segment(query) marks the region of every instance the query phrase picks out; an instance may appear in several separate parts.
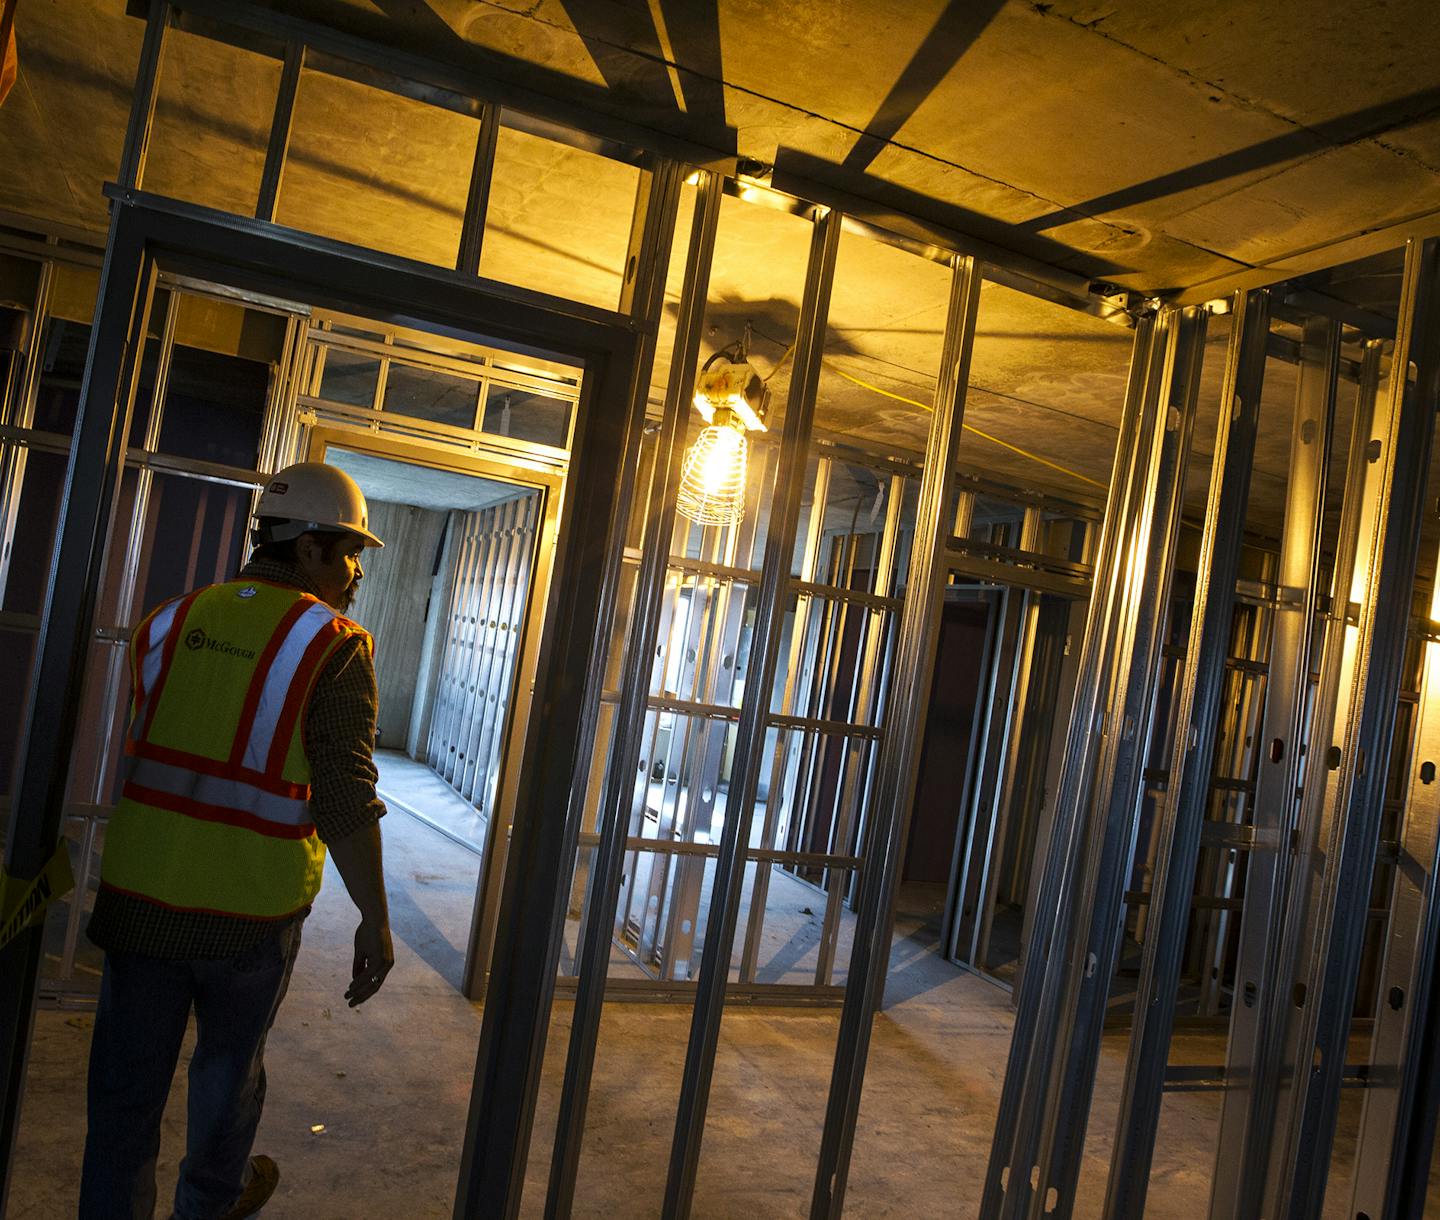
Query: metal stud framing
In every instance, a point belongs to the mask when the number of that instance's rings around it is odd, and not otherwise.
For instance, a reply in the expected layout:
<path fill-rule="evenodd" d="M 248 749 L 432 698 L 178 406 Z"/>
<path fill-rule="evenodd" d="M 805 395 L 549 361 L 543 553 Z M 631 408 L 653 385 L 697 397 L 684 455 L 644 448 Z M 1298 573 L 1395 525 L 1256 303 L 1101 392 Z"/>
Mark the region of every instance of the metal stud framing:
<path fill-rule="evenodd" d="M 57 555 L 46 598 L 17 777 L 4 860 L 6 875 L 26 880 L 37 876 L 59 840 L 71 743 L 80 702 L 84 659 L 110 517 L 119 481 L 155 281 L 154 265 L 144 258 L 142 240 L 113 229 L 101 278 L 101 294 L 130 305 L 107 310 L 94 328 L 57 531 Z M 37 924 L 19 933 L 0 953 L 0 1034 L 0 1213 L 8 1196 L 40 966 L 43 928 Z"/>
<path fill-rule="evenodd" d="M 274 221 L 288 152 L 299 85 L 306 54 L 303 44 L 291 42 L 286 48 L 258 195 L 255 215 L 258 220 Z"/>
<path fill-rule="evenodd" d="M 500 124 L 500 107 L 486 102 L 481 108 L 471 175 L 463 219 L 456 265 L 457 270 L 477 275 L 480 269 L 483 238 Z"/>
<path fill-rule="evenodd" d="M 22 430 L 32 427 L 44 348 L 45 335 L 39 320 L 45 318 L 54 274 L 53 264 L 42 265 L 32 316 L 36 321 L 31 330 L 21 366 L 13 377 L 2 406 L 4 415 L 0 422 L 8 428 Z M 0 445 L 0 555 L 8 560 L 0 567 L 0 604 L 3 604 L 9 569 L 8 558 L 12 554 L 29 446 L 6 442 Z"/>
<path fill-rule="evenodd" d="M 891 797 L 874 815 L 860 897 L 857 923 L 811 1206 L 812 1219 L 841 1214 L 874 1012 L 889 965 L 888 915 L 903 847 L 903 829 L 913 795 L 925 709 L 918 684 L 890 712 L 888 737 L 878 766 L 877 787 Z M 949 523 L 945 518 L 961 432 L 981 283 L 980 267 L 970 258 L 957 258 L 953 271 L 945 337 L 917 515 L 916 530 L 894 664 L 901 673 L 924 673 L 933 668 L 945 571 L 944 555 Z"/>
<path fill-rule="evenodd" d="M 1064 843 L 1081 815 L 1078 775 L 1094 765 L 1092 755 L 1096 737 L 1090 730 L 1102 721 L 1101 692 L 1107 664 L 1106 647 L 1129 515 L 1142 432 L 1154 430 L 1166 331 L 1154 317 L 1145 317 L 1137 325 L 1134 352 L 1095 567 L 1094 587 L 1079 655 L 1075 701 L 1071 710 L 1057 808 L 1050 831 L 1046 859 L 1035 905 L 1040 912 L 1056 911 L 1066 865 Z M 1000 1104 L 981 1214 L 996 1215 L 1016 1174 L 1010 1160 L 1020 1102 L 1026 1049 L 1038 1032 L 1040 989 L 1028 969 L 1021 976 L 1010 1063 Z M 1046 961 L 1055 935 L 1055 917 L 1033 928 L 1026 961 Z M 969 532 L 969 516 L 955 526 Z"/>
<path fill-rule="evenodd" d="M 1317 1216 L 1323 1205 L 1363 941 L 1402 671 L 1435 418 L 1440 395 L 1440 239 L 1413 240 L 1407 248 L 1399 327 L 1392 359 L 1387 418 L 1375 464 L 1380 485 L 1365 582 L 1356 586 L 1363 599 L 1354 645 L 1356 678 L 1348 693 L 1350 705 L 1335 792 L 1337 813 L 1324 840 L 1324 867 L 1316 902 L 1306 901 L 1304 937 L 1311 951 L 1301 961 L 1298 1031 L 1284 1062 L 1294 1065 L 1289 1114 L 1276 1128 L 1268 1201 L 1274 1215 Z M 1312 896 L 1304 884 L 1294 892 L 1295 905 Z M 1317 767 L 1308 780 L 1325 775 Z M 1286 1001 L 1273 993 L 1271 1003 Z"/>
<path fill-rule="evenodd" d="M 588 570 L 598 575 L 587 619 L 561 624 L 547 620 L 542 651 L 554 649 L 557 629 L 580 633 L 573 647 L 584 650 L 585 661 L 573 676 L 574 749 L 563 772 L 548 776 L 552 801 L 563 801 L 564 815 L 545 825 L 521 825 L 518 815 L 509 847 L 486 1010 L 456 1202 L 456 1215 L 515 1216 L 519 1210 L 569 890 L 561 879 L 575 861 L 584 804 L 584 785 L 573 780 L 591 760 L 617 591 L 622 547 L 642 435 L 681 182 L 680 166 L 658 159 L 641 176 L 622 302 L 636 340 L 627 366 L 611 373 L 626 380 L 625 410 L 597 418 L 595 403 L 583 434 L 578 423 L 575 444 L 578 453 L 586 433 L 605 448 L 611 474 L 606 496 L 575 506 L 567 485 L 567 515 L 588 511 L 606 523 L 606 548 L 588 554 Z M 552 716 L 554 710 L 537 702 L 534 717 Z M 527 737 L 534 743 L 541 725 L 532 722 Z M 538 753 L 531 756 L 531 770 L 543 766 Z M 522 774 L 521 791 L 534 779 Z"/>
<path fill-rule="evenodd" d="M 131 98 L 131 109 L 117 177 L 118 186 L 128 189 L 139 189 L 142 185 L 158 96 L 158 82 L 164 59 L 168 30 L 172 17 L 171 5 L 164 0 L 150 0 L 140 58 Z"/>
<path fill-rule="evenodd" d="M 1283 1013 L 1269 997 L 1288 990 L 1280 932 L 1285 915 L 1285 894 L 1293 873 L 1294 846 L 1313 820 L 1301 813 L 1314 804 L 1314 783 L 1308 803 L 1299 797 L 1308 757 L 1319 758 L 1319 743 L 1329 739 L 1339 681 L 1350 578 L 1367 501 L 1368 456 L 1379 362 L 1379 346 L 1369 347 L 1352 420 L 1342 511 L 1328 573 L 1321 564 L 1324 469 L 1329 455 L 1292 444 L 1291 481 L 1277 578 L 1286 595 L 1276 602 L 1261 741 L 1266 745 L 1257 784 L 1236 970 L 1236 1001 L 1232 1006 L 1224 1092 L 1210 1207 L 1211 1220 L 1222 1220 L 1258 1207 L 1267 1163 L 1266 1135 L 1273 1126 L 1280 1076 L 1276 1039 L 1283 1036 Z M 1326 590 L 1334 589 L 1322 639 L 1317 629 L 1317 615 Z M 1315 384 L 1318 369 L 1302 380 L 1313 396 L 1329 391 Z M 1310 674 L 1317 660 L 1321 678 L 1312 693 Z"/>
<path fill-rule="evenodd" d="M 810 598 L 802 593 L 797 599 L 795 619 L 780 705 L 781 715 L 796 715 L 801 697 L 801 677 L 812 615 L 808 613 Z M 831 460 L 822 458 L 817 462 L 805 543 L 798 574 L 799 582 L 815 581 L 828 494 Z M 752 888 L 751 913 L 742 950 L 739 979 L 743 984 L 754 981 L 758 972 L 760 947 L 770 883 L 770 868 L 757 866 Z M 805 767 L 801 759 L 791 757 L 803 749 L 807 758 L 812 741 L 809 734 L 804 735 L 803 745 L 791 745 L 790 736 L 782 732 L 777 737 L 768 779 L 768 792 L 780 794 L 792 766 Z M 780 829 L 780 801 L 773 796 L 767 800 L 761 839 L 763 845 L 773 850 L 777 846 Z"/>
<path fill-rule="evenodd" d="M 1195 417 L 1207 314 L 1200 310 L 1185 310 L 1176 315 L 1174 349 L 1163 401 L 1164 425 L 1151 461 L 1157 484 L 1132 543 L 1127 632 L 1122 632 L 1120 656 L 1128 656 L 1113 717 L 1108 725 L 1113 751 L 1096 780 L 1102 819 L 1093 826 L 1085 860 L 1087 901 L 1089 928 L 1077 952 L 1046 962 L 1064 972 L 1067 990 L 1059 1028 L 1063 1055 L 1048 1086 L 1049 1130 L 1040 1138 L 1034 1163 L 1043 1165 L 1028 1210 L 1033 1217 L 1043 1210 L 1068 1218 L 1074 1205 L 1111 978 L 1118 960 L 1122 933 L 1126 867 L 1133 855 L 1143 789 L 1143 771 L 1150 747 L 1160 655 L 1167 620 L 1169 593 L 1180 526 L 1186 465 Z M 1019 1214 L 1024 1194 L 1014 1191 L 1015 1214 Z M 1142 568 L 1136 552 L 1145 554 Z"/>
<path fill-rule="evenodd" d="M 600 844 L 590 868 L 579 950 L 579 976 L 546 1204 L 546 1216 L 568 1216 L 572 1204 L 611 947 L 613 913 L 618 899 L 630 800 L 634 785 L 631 760 L 639 754 L 645 699 L 650 685 L 650 668 L 633 662 L 625 671 L 616 717 L 617 723 L 597 825 Z M 634 659 L 649 652 L 659 622 L 669 542 L 674 526 L 674 499 L 679 480 L 721 195 L 719 181 L 706 173 L 698 184 L 682 295 L 676 324 L 676 345 L 645 517 L 640 571 L 637 580 L 625 655 Z"/>
<path fill-rule="evenodd" d="M 933 662 L 939 600 L 948 570 L 1003 580 L 1005 550 L 946 535 L 981 269 L 957 254 L 943 361 L 904 602 L 879 578 L 872 593 L 856 591 L 854 539 L 822 537 L 830 457 L 823 457 L 798 578 L 790 572 L 841 218 L 825 211 L 816 220 L 763 569 L 750 569 L 752 545 L 711 536 L 697 561 L 671 554 L 674 494 L 722 183 L 702 181 L 587 892 L 579 983 L 546 1215 L 566 1215 L 572 1204 L 605 973 L 626 854 L 653 851 L 629 833 L 634 759 L 660 710 L 675 714 L 669 757 L 688 769 L 686 783 L 715 771 L 732 732 L 736 748 L 725 822 L 718 846 L 684 834 L 660 851 L 650 879 L 672 904 L 646 931 L 664 979 L 684 982 L 708 858 L 716 860 L 708 926 L 672 1148 L 664 1213 L 689 1215 L 747 864 L 757 863 L 751 918 L 740 959 L 741 984 L 754 984 L 770 863 L 824 870 L 825 920 L 815 984 L 823 985 L 834 965 L 842 903 L 854 896 L 859 911 L 811 1215 L 840 1215 L 875 1005 L 884 989 L 890 912 L 918 759 L 923 682 L 886 691 L 887 672 L 926 673 Z M 59 837 L 69 750 L 108 523 L 116 498 L 158 267 L 150 249 L 162 213 L 167 243 L 264 286 L 320 269 L 362 304 L 382 277 L 399 308 L 464 329 L 476 317 L 516 340 L 522 315 L 589 360 L 577 444 L 584 475 L 567 486 L 559 570 L 600 578 L 554 588 L 538 666 L 456 1215 L 514 1216 L 517 1210 L 605 671 L 628 505 L 661 308 L 681 167 L 647 162 L 618 313 L 515 296 L 499 302 L 430 268 L 285 234 L 273 225 L 307 37 L 325 32 L 243 7 L 243 25 L 280 33 L 288 47 L 255 221 L 232 221 L 132 193 L 141 183 L 172 6 L 155 0 L 143 45 L 30 704 L 5 867 L 18 878 L 34 875 Z M 1371 344 L 1364 367 L 1332 574 L 1323 569 L 1325 459 L 1333 434 L 1340 329 L 1314 320 L 1297 348 L 1303 363 L 1273 621 L 1256 614 L 1242 632 L 1246 659 L 1258 667 L 1268 647 L 1263 714 L 1252 691 L 1224 713 L 1227 725 L 1264 715 L 1212 1217 L 1318 1215 L 1326 1187 L 1408 625 L 1440 367 L 1440 243 L 1411 243 L 1388 396 L 1369 424 L 1381 351 Z M 982 1211 L 984 1217 L 1069 1216 L 1133 855 L 1143 766 L 1153 734 L 1161 639 L 1189 447 L 1205 318 L 1169 307 L 1141 320 L 1094 576 L 1082 564 L 1025 574 L 1025 589 L 1092 598 Z M 1267 328 L 1267 293 L 1239 303 L 1190 639 L 1176 700 L 1176 732 L 1107 1216 L 1138 1215 L 1142 1209 L 1217 735 L 1263 353 L 1278 349 Z M 1398 1217 L 1433 1143 L 1438 729 L 1429 704 L 1435 644 L 1422 624 L 1426 664 L 1352 1202 L 1357 1213 Z M 465 680 L 445 697 L 435 732 L 456 741 L 450 776 L 463 792 L 485 789 L 501 737 L 497 680 L 512 659 L 535 522 L 507 505 L 504 534 L 460 546 L 462 588 L 486 581 L 495 600 L 453 634 L 470 659 Z M 8 1181 L 39 960 L 40 932 L 27 931 L 0 954 L 0 1210 Z M 656 637 L 687 614 L 692 635 L 736 653 L 753 585 L 755 618 L 744 700 L 734 709 L 728 676 L 703 659 L 687 675 L 693 699 L 650 697 L 648 660 Z M 498 104 L 448 90 L 449 105 L 481 118 L 455 267 L 477 273 L 500 113 Z M 865 615 L 861 679 L 844 721 L 824 719 L 844 628 Z M 826 853 L 782 850 L 786 827 L 774 795 L 794 781 L 794 833 L 817 812 L 829 834 Z M 875 566 L 901 568 L 903 478 L 891 478 L 886 521 Z M 777 715 L 770 712 L 787 593 L 797 604 L 791 662 Z M 826 747 L 844 754 L 843 781 L 821 812 L 810 780 Z M 1012 728 L 1018 680 L 996 685 L 996 749 L 1018 749 Z M 1034 643 L 1034 592 L 1015 599 L 1017 657 Z M 771 783 L 758 850 L 748 847 L 763 769 Z M 300 426 L 278 421 L 263 451 L 278 456 Z M 1224 914 L 1206 930 L 1208 961 L 1224 952 Z M 1009 798 L 997 788 L 989 834 L 1001 837 Z"/>
<path fill-rule="evenodd" d="M 749 829 L 763 755 L 764 721 L 777 666 L 780 643 L 781 588 L 788 574 L 798 520 L 805 459 L 820 370 L 824 331 L 840 233 L 840 216 L 830 211 L 816 217 L 799 323 L 772 510 L 751 643 L 751 669 L 740 714 L 727 809 L 713 883 L 712 910 L 706 934 L 665 1193 L 664 1215 L 679 1219 L 689 1214 L 693 1192 L 744 875 L 742 851 Z"/>
<path fill-rule="evenodd" d="M 981 1209 L 983 1217 L 1023 1217 L 1072 1206 L 1105 1003 L 1118 945 L 1125 867 L 1133 844 L 1141 768 L 1149 741 L 1160 631 L 1179 523 L 1180 495 L 1194 414 L 1205 322 L 1200 311 L 1167 309 L 1159 315 L 1147 349 L 1136 347 L 1146 372 L 1131 382 L 1139 395 L 1126 412 L 1140 421 L 1132 440 L 1122 432 L 1081 664 L 1081 685 L 1072 717 L 1055 821 L 1037 904 L 1048 924 L 1037 924 L 1029 954 Z"/>
<path fill-rule="evenodd" d="M 1420 1116 L 1425 1060 L 1425 1012 L 1436 1003 L 1434 959 L 1440 936 L 1440 784 L 1440 643 L 1432 639 L 1424 642 L 1419 706 L 1400 847 L 1401 866 L 1396 871 L 1387 927 L 1388 933 L 1371 1044 L 1368 1088 L 1365 1094 L 1352 1176 L 1350 1215 L 1393 1220 L 1405 1214 L 1399 1206 L 1407 1160 L 1409 1131 L 1427 1129 Z M 1432 595 L 1430 619 L 1437 618 L 1435 590 L 1440 589 L 1440 558 L 1432 554 L 1428 565 Z M 1435 1144 L 1432 1123 L 1427 1144 Z"/>
<path fill-rule="evenodd" d="M 497 771 L 530 580 L 530 570 L 539 523 L 539 495 L 531 494 L 456 517 L 453 527 L 463 531 L 448 611 L 442 677 L 426 756 L 431 768 L 488 817 L 494 817 Z"/>
<path fill-rule="evenodd" d="M 1180 685 L 1167 800 L 1158 837 L 1158 863 L 1147 916 L 1157 923 L 1145 946 L 1105 1215 L 1117 1218 L 1142 1215 L 1178 990 L 1182 952 L 1207 804 L 1233 616 L 1235 588 L 1259 415 L 1269 317 L 1267 293 L 1258 292 L 1238 298 L 1200 555 L 1190 644 Z M 1323 463 L 1325 445 L 1313 444 Z"/>

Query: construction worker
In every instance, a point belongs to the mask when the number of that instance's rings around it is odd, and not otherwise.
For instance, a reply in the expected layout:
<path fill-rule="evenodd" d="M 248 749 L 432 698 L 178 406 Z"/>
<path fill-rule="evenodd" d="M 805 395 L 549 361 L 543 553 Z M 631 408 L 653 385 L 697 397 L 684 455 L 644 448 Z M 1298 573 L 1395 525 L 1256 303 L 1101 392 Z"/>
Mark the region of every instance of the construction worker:
<path fill-rule="evenodd" d="M 299 463 L 277 472 L 260 496 L 252 557 L 237 578 L 167 601 L 144 618 L 130 642 L 132 698 L 122 798 L 107 828 L 100 886 L 87 934 L 106 954 L 89 1067 L 88 1128 L 81 1187 L 81 1217 L 151 1217 L 161 1119 L 190 1012 L 196 1013 L 197 1039 L 189 1070 L 187 1146 L 174 1197 L 174 1216 L 184 1220 L 250 1216 L 271 1196 L 279 1176 L 271 1158 L 250 1155 L 265 1095 L 264 1042 L 287 987 L 305 917 L 319 889 L 327 848 L 360 915 L 348 1001 L 352 1007 L 374 996 L 394 963 L 384 886 L 373 748 L 377 703 L 370 636 L 344 616 L 362 576 L 361 551 L 384 545 L 369 529 L 365 496 L 345 472 L 321 463 Z"/>

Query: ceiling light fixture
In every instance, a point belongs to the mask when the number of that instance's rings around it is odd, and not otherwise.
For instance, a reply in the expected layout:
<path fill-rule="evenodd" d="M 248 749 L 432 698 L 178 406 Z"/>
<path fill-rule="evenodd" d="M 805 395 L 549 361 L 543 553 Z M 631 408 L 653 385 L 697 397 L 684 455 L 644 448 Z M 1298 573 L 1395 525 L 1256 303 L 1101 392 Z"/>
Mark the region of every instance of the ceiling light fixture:
<path fill-rule="evenodd" d="M 697 377 L 693 404 L 707 424 L 684 457 L 676 509 L 685 517 L 701 525 L 723 527 L 738 524 L 744 516 L 748 458 L 748 431 L 766 431 L 764 419 L 768 401 L 768 386 L 747 359 L 751 331 L 748 323 L 742 339 L 708 357 Z"/>

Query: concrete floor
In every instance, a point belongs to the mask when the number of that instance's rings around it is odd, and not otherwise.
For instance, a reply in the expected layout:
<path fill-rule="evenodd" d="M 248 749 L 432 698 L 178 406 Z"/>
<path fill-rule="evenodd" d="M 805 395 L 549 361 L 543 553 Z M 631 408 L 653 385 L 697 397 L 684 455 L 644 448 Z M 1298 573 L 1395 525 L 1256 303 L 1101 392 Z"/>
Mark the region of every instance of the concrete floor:
<path fill-rule="evenodd" d="M 414 760 L 400 750 L 381 749 L 375 751 L 374 759 L 379 773 L 378 791 L 391 808 L 398 805 L 406 811 L 417 815 L 476 855 L 475 867 L 478 875 L 479 859 L 484 847 L 488 818 L 425 764 Z"/>
<path fill-rule="evenodd" d="M 383 991 L 353 1012 L 343 1001 L 355 912 L 332 874 L 306 927 L 305 946 L 268 1050 L 270 1097 L 257 1146 L 281 1162 L 282 1186 L 264 1215 L 275 1218 L 442 1217 L 450 1213 L 481 1012 L 457 994 L 463 949 L 453 930 L 465 926 L 473 891 L 475 858 L 416 820 L 393 814 L 384 823 L 397 964 Z M 927 927 L 903 918 L 892 957 L 887 1008 L 877 1020 L 846 1209 L 857 1217 L 974 1215 L 1009 1042 L 1011 1016 L 1006 993 L 939 960 Z M 694 1211 L 698 1217 L 785 1217 L 805 1214 L 837 1026 L 837 1012 L 744 1008 L 726 1013 Z M 589 1218 L 657 1215 L 689 1020 L 689 1010 L 654 1004 L 612 1004 L 604 1017 L 575 1215 Z M 91 1016 L 47 1010 L 39 1014 L 9 1216 L 14 1220 L 48 1220 L 73 1213 L 84 1128 L 84 1070 Z M 1218 1095 L 1168 1094 L 1147 1217 L 1188 1220 L 1205 1213 Z M 1078 1216 L 1098 1214 L 1124 1044 L 1118 1036 L 1105 1049 Z M 557 1004 L 544 1068 L 525 1214 L 539 1215 L 570 1013 Z M 183 1148 L 183 1077 L 165 1121 L 160 1173 L 164 1199 Z M 1176 1059 L 1202 1063 L 1223 1052 L 1223 1040 L 1210 1035 L 1178 1039 Z M 1356 1093 L 1348 1091 L 1346 1128 L 1353 1133 Z M 1326 1215 L 1343 1216 L 1347 1199 L 1334 1197 Z"/>

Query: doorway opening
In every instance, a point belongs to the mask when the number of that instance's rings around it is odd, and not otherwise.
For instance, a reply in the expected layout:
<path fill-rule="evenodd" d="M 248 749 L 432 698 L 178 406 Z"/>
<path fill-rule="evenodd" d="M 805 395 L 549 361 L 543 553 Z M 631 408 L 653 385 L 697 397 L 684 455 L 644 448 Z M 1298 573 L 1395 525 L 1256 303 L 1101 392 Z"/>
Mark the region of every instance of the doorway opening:
<path fill-rule="evenodd" d="M 414 872 L 425 890 L 414 905 L 435 972 L 472 999 L 484 991 L 503 866 L 505 778 L 522 753 L 511 732 L 527 711 L 552 546 L 580 383 L 579 370 L 533 351 L 523 354 L 188 277 L 166 276 L 160 282 L 140 365 L 136 402 L 109 535 L 85 677 L 80 733 L 69 761 L 65 836 L 71 844 L 76 890 L 47 917 L 43 993 L 53 1002 L 88 1005 L 98 990 L 101 957 L 84 934 L 97 891 L 106 827 L 121 786 L 119 758 L 129 694 L 126 648 L 134 627 L 152 607 L 192 589 L 235 576 L 246 559 L 255 496 L 270 472 L 294 460 L 325 460 L 350 472 L 364 490 L 385 549 L 370 553 L 354 615 L 376 636 L 380 712 L 376 755 L 382 798 L 399 817 L 424 822 L 439 847 Z M 25 633 L 9 664 L 28 671 L 58 508 L 89 328 L 57 316 L 46 320 L 45 341 L 55 360 L 39 377 L 29 461 L 10 477 L 9 535 L 27 539 L 0 564 L 0 585 L 31 613 L 6 617 Z M 15 744 L 0 749 L 0 777 L 9 776 Z"/>
<path fill-rule="evenodd" d="M 435 848 L 451 866 L 434 877 L 468 876 L 473 894 L 486 876 L 486 860 L 494 848 L 502 764 L 508 739 L 535 556 L 544 508 L 542 490 L 497 479 L 427 466 L 331 443 L 324 448 L 323 459 L 352 475 L 368 499 L 372 527 L 388 545 L 366 556 L 366 572 L 350 615 L 375 637 L 378 710 L 375 750 L 379 794 L 393 816 L 416 820 L 450 841 Z M 470 905 L 460 894 L 436 907 L 438 931 L 452 947 L 470 943 Z M 464 991 L 463 971 L 446 979 Z"/>

